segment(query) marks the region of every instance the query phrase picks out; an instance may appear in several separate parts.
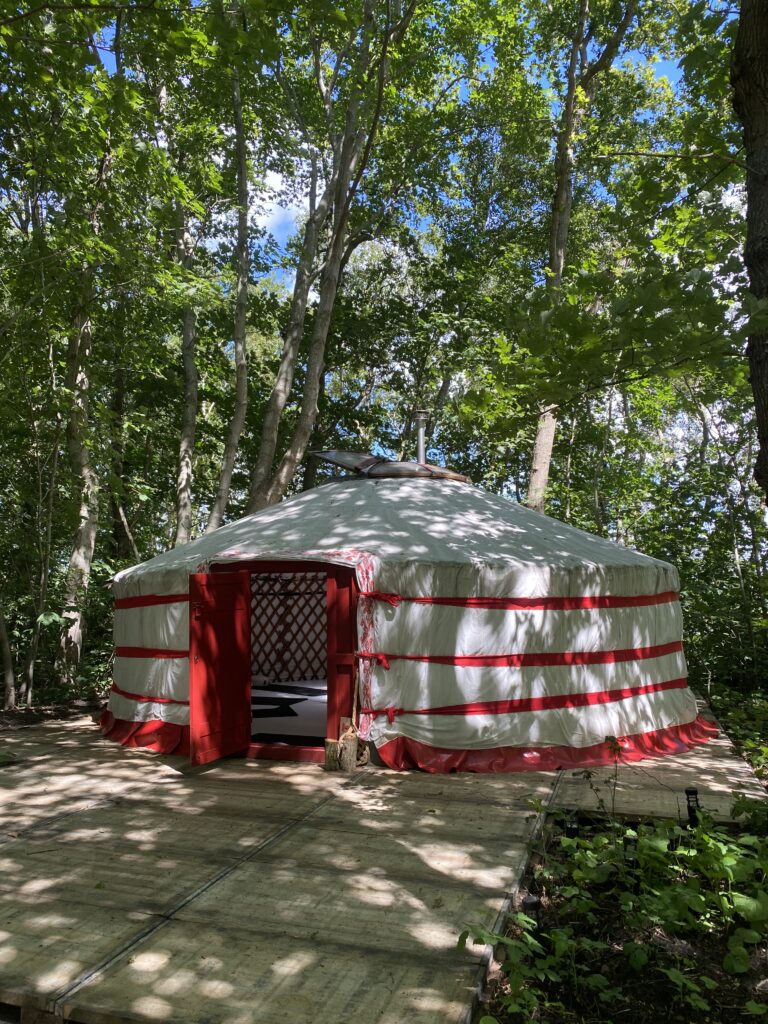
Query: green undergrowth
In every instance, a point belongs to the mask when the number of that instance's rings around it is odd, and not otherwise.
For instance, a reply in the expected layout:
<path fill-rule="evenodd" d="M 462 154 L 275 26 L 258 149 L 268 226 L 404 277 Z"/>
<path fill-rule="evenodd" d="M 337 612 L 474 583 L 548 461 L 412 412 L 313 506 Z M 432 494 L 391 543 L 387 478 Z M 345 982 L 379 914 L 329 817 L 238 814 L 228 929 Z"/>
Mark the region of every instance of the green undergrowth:
<path fill-rule="evenodd" d="M 469 942 L 495 945 L 502 968 L 479 1024 L 516 1024 L 568 1022 L 575 1024 L 658 1024 L 662 1021 L 703 1024 L 720 1024 L 768 1018 L 768 834 L 765 804 L 741 799 L 735 808 L 741 826 L 727 829 L 700 813 L 696 825 L 658 820 L 628 825 L 607 815 L 601 821 L 581 822 L 562 813 L 549 817 L 526 878 L 517 913 L 512 914 L 502 935 L 471 925 L 459 939 L 461 949 Z"/>
<path fill-rule="evenodd" d="M 759 778 L 768 782 L 768 691 L 758 688 L 742 689 L 721 685 L 714 686 L 707 697 L 720 724 L 741 754 L 749 761 Z"/>

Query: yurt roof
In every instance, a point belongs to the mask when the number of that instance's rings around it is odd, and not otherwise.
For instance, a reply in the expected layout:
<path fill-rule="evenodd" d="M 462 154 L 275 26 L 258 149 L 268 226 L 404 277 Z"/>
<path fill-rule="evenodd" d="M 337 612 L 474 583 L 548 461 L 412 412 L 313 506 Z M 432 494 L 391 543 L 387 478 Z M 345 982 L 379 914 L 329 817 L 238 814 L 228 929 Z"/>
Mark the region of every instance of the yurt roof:
<path fill-rule="evenodd" d="M 223 527 L 188 544 L 173 549 L 116 575 L 115 584 L 137 583 L 144 574 L 167 577 L 169 571 L 195 572 L 211 562 L 253 558 L 320 558 L 329 562 L 350 560 L 338 557 L 340 552 L 364 552 L 381 564 L 410 563 L 493 567 L 497 580 L 503 577 L 506 567 L 514 576 L 527 567 L 543 583 L 545 574 L 582 576 L 590 567 L 593 581 L 627 573 L 645 577 L 641 591 L 655 575 L 661 588 L 676 585 L 676 571 L 668 564 L 570 526 L 470 484 L 448 479 L 375 479 L 357 475 L 327 483 Z"/>

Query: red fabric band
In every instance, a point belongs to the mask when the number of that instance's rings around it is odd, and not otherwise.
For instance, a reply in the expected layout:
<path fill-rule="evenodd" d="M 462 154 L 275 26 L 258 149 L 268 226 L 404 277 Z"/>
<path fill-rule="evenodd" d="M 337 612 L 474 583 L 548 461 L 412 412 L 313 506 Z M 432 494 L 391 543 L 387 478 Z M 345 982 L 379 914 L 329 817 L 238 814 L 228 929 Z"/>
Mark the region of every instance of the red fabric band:
<path fill-rule="evenodd" d="M 361 713 L 377 717 L 386 715 L 391 725 L 396 717 L 403 715 L 420 715 L 424 716 L 453 715 L 461 716 L 476 715 L 505 714 L 598 705 L 615 702 L 646 694 L 688 687 L 687 678 L 680 678 L 659 683 L 647 684 L 629 688 L 536 697 L 499 700 L 412 710 L 403 708 L 361 709 Z"/>
<path fill-rule="evenodd" d="M 115 647 L 115 656 L 125 658 L 146 658 L 155 659 L 178 658 L 187 658 L 189 652 L 185 650 L 162 649 L 125 646 L 125 647 Z"/>
<path fill-rule="evenodd" d="M 136 694 L 123 690 L 113 681 L 111 688 L 112 692 L 128 699 L 143 703 L 152 703 L 174 705 L 189 706 L 189 701 L 183 700 L 179 700 L 157 696 L 152 696 L 144 694 Z"/>
<path fill-rule="evenodd" d="M 420 661 L 435 664 L 469 667 L 544 667 L 564 665 L 585 665 L 614 663 L 655 658 L 682 651 L 683 647 L 681 640 L 664 644 L 640 648 L 620 650 L 528 653 L 518 653 L 499 655 L 458 655 L 452 656 L 397 654 L 378 652 L 356 652 L 356 657 L 374 660 L 385 669 L 389 669 L 391 661 L 398 660 Z"/>
<path fill-rule="evenodd" d="M 548 771 L 593 767 L 641 760 L 649 757 L 681 754 L 712 739 L 718 732 L 716 725 L 700 716 L 692 722 L 610 740 L 583 748 L 562 746 L 501 747 L 465 750 L 434 747 L 400 736 L 376 748 L 385 765 L 397 770 L 420 769 L 429 773 L 468 772 L 488 773 L 495 772 Z"/>
<path fill-rule="evenodd" d="M 190 727 L 157 720 L 141 723 L 115 719 L 109 710 L 105 708 L 101 720 L 101 729 L 104 736 L 127 747 L 143 747 L 158 753 L 178 755 L 188 757 L 190 752 L 189 735 Z"/>
<path fill-rule="evenodd" d="M 635 607 L 671 603 L 678 600 L 679 594 L 673 591 L 650 595 L 628 596 L 602 595 L 575 597 L 505 598 L 483 597 L 411 597 L 398 594 L 375 591 L 361 591 L 360 596 L 387 603 L 396 606 L 402 602 L 476 608 L 508 610 L 576 610 Z"/>
<path fill-rule="evenodd" d="M 189 594 L 174 594 L 172 595 L 151 595 L 121 598 L 115 598 L 114 605 L 116 610 L 126 609 L 177 603 L 185 603 L 189 602 Z"/>

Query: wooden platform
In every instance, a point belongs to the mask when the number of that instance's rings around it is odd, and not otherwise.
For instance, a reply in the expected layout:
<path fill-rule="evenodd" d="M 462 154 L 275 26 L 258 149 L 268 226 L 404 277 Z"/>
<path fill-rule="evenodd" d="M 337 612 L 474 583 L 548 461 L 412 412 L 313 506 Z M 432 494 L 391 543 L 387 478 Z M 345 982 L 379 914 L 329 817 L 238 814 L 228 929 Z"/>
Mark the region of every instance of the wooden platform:
<path fill-rule="evenodd" d="M 0 756 L 11 751 L 17 759 L 0 769 L 0 1005 L 0 1018 L 36 1024 L 63 1018 L 82 1024 L 161 1021 L 195 1024 L 435 1024 L 469 1021 L 476 991 L 484 978 L 488 951 L 475 946 L 460 954 L 455 942 L 466 921 L 495 926 L 524 870 L 529 839 L 538 819 L 528 801 L 589 809 L 595 796 L 587 780 L 565 773 L 430 776 L 369 769 L 350 777 L 325 773 L 318 765 L 231 761 L 192 771 L 184 761 L 121 748 L 103 739 L 88 719 L 0 732 Z M 756 796 L 764 791 L 724 739 L 685 756 L 618 768 L 616 813 L 668 813 L 685 804 L 684 786 L 697 782 L 703 803 L 723 812 L 735 786 Z M 600 771 L 591 780 L 610 802 L 610 771 Z"/>
<path fill-rule="evenodd" d="M 187 1024 L 325 1024 L 389 1024 L 464 1021 L 484 974 L 483 949 L 456 950 L 457 937 L 468 920 L 493 926 L 525 867 L 527 839 L 536 819 L 526 800 L 550 798 L 555 775 L 429 777 L 370 770 L 348 777 L 325 773 L 319 766 L 235 761 L 191 772 L 184 762 L 120 748 L 99 738 L 91 722 L 82 720 L 0 733 L 0 750 L 15 750 L 20 760 L 0 771 L 0 1002 L 23 1007 L 22 1021 L 33 1021 L 36 1009 L 85 1024 L 131 1021 L 172 1021 Z"/>
<path fill-rule="evenodd" d="M 729 821 L 735 796 L 739 794 L 752 799 L 766 800 L 766 790 L 747 763 L 735 751 L 729 739 L 722 732 L 717 738 L 687 753 L 670 757 L 648 759 L 632 764 L 621 764 L 616 767 L 595 769 L 588 772 L 562 771 L 556 787 L 551 806 L 590 814 L 604 809 L 618 816 L 636 819 L 662 817 L 688 824 L 685 788 L 696 788 L 701 806 L 717 821 Z"/>

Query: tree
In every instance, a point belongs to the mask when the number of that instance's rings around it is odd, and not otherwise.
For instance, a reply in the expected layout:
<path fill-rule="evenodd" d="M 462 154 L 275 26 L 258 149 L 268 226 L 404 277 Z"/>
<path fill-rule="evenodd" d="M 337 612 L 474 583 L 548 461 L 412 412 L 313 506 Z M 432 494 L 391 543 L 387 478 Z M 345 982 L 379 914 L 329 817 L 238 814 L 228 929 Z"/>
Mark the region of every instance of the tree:
<path fill-rule="evenodd" d="M 747 351 L 752 389 L 754 397 L 759 445 L 754 470 L 756 480 L 768 496 L 768 323 L 764 308 L 768 303 L 768 9 L 758 0 L 744 0 L 741 6 L 732 62 L 732 76 L 734 108 L 742 124 L 746 170 L 747 215 L 744 260 L 748 275 L 750 292 L 758 304 L 750 328 Z"/>
<path fill-rule="evenodd" d="M 635 0 L 628 0 L 614 29 L 590 17 L 590 0 L 580 0 L 575 30 L 570 40 L 562 106 L 555 144 L 554 167 L 555 186 L 550 218 L 547 284 L 553 307 L 560 303 L 572 212 L 575 162 L 575 145 L 582 120 L 591 109 L 600 80 L 607 74 L 625 41 L 634 20 L 637 6 Z M 533 509 L 543 512 L 557 422 L 556 407 L 545 404 L 540 413 L 533 451 L 527 503 Z"/>

